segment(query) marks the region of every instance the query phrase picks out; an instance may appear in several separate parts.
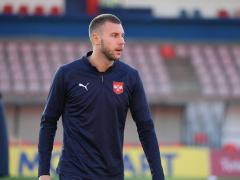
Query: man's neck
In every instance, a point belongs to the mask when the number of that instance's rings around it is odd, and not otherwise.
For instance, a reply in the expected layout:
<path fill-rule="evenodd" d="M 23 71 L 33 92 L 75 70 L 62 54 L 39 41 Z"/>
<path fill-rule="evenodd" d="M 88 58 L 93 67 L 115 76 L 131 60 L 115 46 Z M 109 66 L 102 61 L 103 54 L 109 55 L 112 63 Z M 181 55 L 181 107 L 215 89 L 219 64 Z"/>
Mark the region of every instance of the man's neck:
<path fill-rule="evenodd" d="M 89 62 L 90 62 L 92 66 L 96 67 L 96 69 L 100 72 L 104 72 L 110 67 L 113 65 L 114 61 L 110 61 L 104 57 L 104 55 L 99 53 L 93 52 L 91 56 L 89 58 Z"/>

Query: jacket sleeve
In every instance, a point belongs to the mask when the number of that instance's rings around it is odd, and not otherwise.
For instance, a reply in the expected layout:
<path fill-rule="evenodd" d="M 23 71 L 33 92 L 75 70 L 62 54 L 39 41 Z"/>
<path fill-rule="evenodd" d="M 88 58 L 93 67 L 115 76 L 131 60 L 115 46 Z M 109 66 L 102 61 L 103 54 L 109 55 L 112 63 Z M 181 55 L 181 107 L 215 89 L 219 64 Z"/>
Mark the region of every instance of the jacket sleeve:
<path fill-rule="evenodd" d="M 132 92 L 132 97 L 130 105 L 130 109 L 133 119 L 134 120 L 136 124 L 139 137 L 140 140 L 147 159 L 149 164 L 153 180 L 164 180 L 164 176 L 163 169 L 161 163 L 159 147 L 157 139 L 154 128 L 154 125 L 150 114 L 149 109 L 144 90 L 143 85 L 140 78 L 138 73 L 136 71 L 136 77 L 135 86 Z"/>
<path fill-rule="evenodd" d="M 57 122 L 62 113 L 64 106 L 65 93 L 64 92 L 64 84 L 63 73 L 62 68 L 59 68 L 56 72 L 53 79 L 44 110 L 41 119 L 40 125 L 39 140 L 38 149 L 39 159 L 39 163 L 38 176 L 45 175 L 49 175 L 50 173 L 50 166 L 51 154 L 52 152 L 54 139 L 57 127 Z"/>

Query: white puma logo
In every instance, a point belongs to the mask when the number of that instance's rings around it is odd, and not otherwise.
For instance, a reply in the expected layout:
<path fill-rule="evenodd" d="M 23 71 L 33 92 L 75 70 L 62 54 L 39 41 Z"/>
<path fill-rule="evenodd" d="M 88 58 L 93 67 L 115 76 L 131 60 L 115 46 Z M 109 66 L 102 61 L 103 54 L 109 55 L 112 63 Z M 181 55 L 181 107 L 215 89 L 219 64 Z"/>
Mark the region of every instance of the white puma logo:
<path fill-rule="evenodd" d="M 88 91 L 87 85 L 88 87 L 89 83 L 88 83 L 85 85 L 84 85 L 81 83 L 78 84 L 80 85 L 78 86 L 83 87 Z"/>

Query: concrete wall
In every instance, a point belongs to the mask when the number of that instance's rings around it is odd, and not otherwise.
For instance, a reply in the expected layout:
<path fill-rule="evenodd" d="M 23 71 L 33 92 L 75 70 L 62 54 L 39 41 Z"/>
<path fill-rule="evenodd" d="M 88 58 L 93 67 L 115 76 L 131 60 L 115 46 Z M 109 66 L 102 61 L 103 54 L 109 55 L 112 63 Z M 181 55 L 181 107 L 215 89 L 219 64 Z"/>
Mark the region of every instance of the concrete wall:
<path fill-rule="evenodd" d="M 21 107 L 18 111 L 15 107 L 9 106 L 5 108 L 9 135 L 11 141 L 20 140 L 34 143 L 38 141 L 38 138 L 40 119 L 43 108 L 42 106 L 33 106 Z M 169 108 L 165 107 L 152 108 L 152 116 L 154 120 L 155 129 L 157 134 L 158 140 L 161 143 L 176 143 L 181 141 L 181 126 L 182 122 L 181 115 L 182 112 L 180 108 L 176 108 L 172 107 Z M 129 114 L 126 122 L 125 129 L 125 143 L 132 143 L 134 144 L 139 143 L 139 140 L 135 123 L 134 122 Z M 57 133 L 55 140 L 62 142 L 62 125 L 61 120 L 59 120 Z"/>
<path fill-rule="evenodd" d="M 16 107 L 10 106 L 6 107 L 5 106 L 6 117 L 7 121 L 8 131 L 10 139 L 12 142 L 20 140 L 21 141 L 33 142 L 34 143 L 38 142 L 39 129 L 41 114 L 43 110 L 43 106 L 34 106 L 20 107 L 17 111 Z M 59 127 L 56 135 L 56 139 L 57 141 L 61 141 L 62 137 L 62 130 L 61 125 L 62 127 L 61 121 L 59 121 L 58 126 Z"/>

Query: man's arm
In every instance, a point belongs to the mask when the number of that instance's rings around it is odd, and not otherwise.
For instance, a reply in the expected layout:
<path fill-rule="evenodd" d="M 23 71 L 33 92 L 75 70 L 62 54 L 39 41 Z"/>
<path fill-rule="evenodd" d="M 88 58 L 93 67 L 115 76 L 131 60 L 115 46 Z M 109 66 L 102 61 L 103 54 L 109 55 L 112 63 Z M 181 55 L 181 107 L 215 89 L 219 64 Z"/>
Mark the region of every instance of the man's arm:
<path fill-rule="evenodd" d="M 41 180 L 48 180 L 50 177 L 50 168 L 51 154 L 52 152 L 54 139 L 57 127 L 57 122 L 63 111 L 65 95 L 64 86 L 63 72 L 61 68 L 59 68 L 55 74 L 51 86 L 48 96 L 47 100 L 41 120 L 40 126 L 39 139 L 38 149 L 39 159 L 39 163 L 38 176 L 39 176 Z"/>
<path fill-rule="evenodd" d="M 133 118 L 136 123 L 137 129 L 142 146 L 149 164 L 153 180 L 165 180 L 163 170 L 161 163 L 161 161 L 159 147 L 157 139 L 154 128 L 154 125 L 150 115 L 149 109 L 144 90 L 141 80 L 137 72 L 136 74 L 136 78 L 135 85 L 134 89 L 132 93 L 132 100 L 130 104 L 130 108 L 131 112 Z"/>
<path fill-rule="evenodd" d="M 46 175 L 50 175 L 50 166 L 51 156 L 55 134 L 57 127 L 57 123 L 56 121 L 51 119 L 47 119 L 43 117 L 41 121 L 40 127 L 39 138 L 38 152 L 39 156 L 39 165 L 38 174 L 39 176 Z"/>

